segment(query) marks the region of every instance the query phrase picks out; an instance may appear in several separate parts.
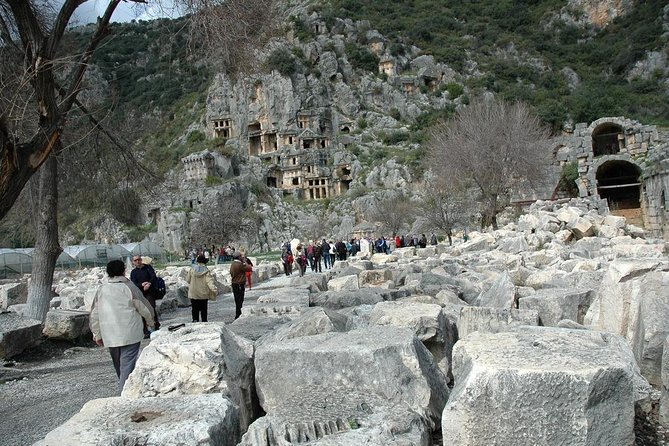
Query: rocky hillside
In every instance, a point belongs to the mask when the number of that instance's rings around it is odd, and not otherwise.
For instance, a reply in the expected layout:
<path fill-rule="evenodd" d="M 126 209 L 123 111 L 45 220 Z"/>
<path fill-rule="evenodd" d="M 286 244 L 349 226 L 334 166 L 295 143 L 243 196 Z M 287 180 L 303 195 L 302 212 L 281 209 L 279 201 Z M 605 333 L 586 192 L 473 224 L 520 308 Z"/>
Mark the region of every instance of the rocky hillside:
<path fill-rule="evenodd" d="M 266 221 L 280 222 L 275 227 L 259 226 L 257 233 L 276 241 L 296 231 L 323 224 L 332 233 L 347 233 L 390 192 L 414 195 L 422 189 L 424 131 L 439 117 L 447 116 L 474 97 L 489 94 L 530 103 L 553 129 L 605 116 L 622 115 L 648 123 L 669 123 L 667 43 L 669 27 L 669 7 L 658 1 L 636 3 L 615 1 L 528 2 L 520 8 L 516 2 L 464 2 L 452 4 L 423 0 L 409 3 L 332 1 L 291 1 L 283 4 L 282 33 L 258 54 L 258 71 L 233 78 L 220 73 L 231 69 L 214 65 L 188 51 L 184 19 L 118 24 L 115 36 L 96 54 L 89 77 L 87 97 L 101 110 L 111 107 L 109 122 L 112 127 L 135 127 L 130 137 L 138 158 L 167 177 L 152 179 L 140 173 L 125 183 L 128 193 L 118 194 L 106 205 L 90 202 L 82 190 L 104 189 L 109 181 L 91 185 L 91 174 L 65 176 L 61 224 L 70 244 L 86 238 L 111 239 L 137 238 L 157 229 L 146 216 L 152 207 L 182 212 L 165 216 L 181 239 L 187 235 L 190 212 L 182 206 L 194 193 L 185 194 L 181 158 L 205 150 L 219 150 L 237 174 L 204 185 L 186 182 L 186 186 L 205 187 L 196 201 L 221 189 L 237 191 L 246 207 L 253 207 Z M 298 196 L 294 201 L 265 188 L 266 168 L 249 159 L 246 147 L 230 138 L 223 144 L 214 137 L 211 121 L 230 114 L 238 129 L 247 128 L 249 117 L 272 119 L 270 124 L 299 126 L 295 116 L 303 109 L 327 111 L 330 157 L 328 177 L 336 176 L 334 165 L 350 164 L 351 180 L 343 197 L 304 205 Z M 30 244 L 30 235 L 3 230 L 6 244 Z M 73 32 L 73 45 L 93 31 L 84 27 Z"/>

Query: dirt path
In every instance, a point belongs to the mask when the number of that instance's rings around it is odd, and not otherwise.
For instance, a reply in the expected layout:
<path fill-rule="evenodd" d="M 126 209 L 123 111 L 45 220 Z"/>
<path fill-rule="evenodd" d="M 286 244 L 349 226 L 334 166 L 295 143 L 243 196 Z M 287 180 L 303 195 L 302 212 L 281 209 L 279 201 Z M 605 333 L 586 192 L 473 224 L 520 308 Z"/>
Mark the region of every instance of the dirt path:
<path fill-rule="evenodd" d="M 117 379 L 107 349 L 91 345 L 74 347 L 70 344 L 47 341 L 39 346 L 0 364 L 0 445 L 5 446 L 26 446 L 44 438 L 46 434 L 69 419 L 89 400 L 115 396 Z M 226 295 L 209 304 L 209 321 L 223 321 L 230 324 L 234 317 L 234 303 L 232 296 Z M 161 322 L 164 326 L 191 321 L 190 308 L 180 308 L 163 316 Z M 255 299 L 250 292 L 249 301 Z M 148 340 L 143 342 L 143 346 L 147 344 Z"/>

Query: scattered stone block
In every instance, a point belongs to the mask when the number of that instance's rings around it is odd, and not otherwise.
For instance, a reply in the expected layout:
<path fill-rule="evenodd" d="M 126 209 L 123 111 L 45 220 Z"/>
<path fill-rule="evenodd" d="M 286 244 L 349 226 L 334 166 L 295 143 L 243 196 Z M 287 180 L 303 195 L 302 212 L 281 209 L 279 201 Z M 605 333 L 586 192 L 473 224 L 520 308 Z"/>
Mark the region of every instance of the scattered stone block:
<path fill-rule="evenodd" d="M 651 384 L 660 386 L 661 381 L 662 346 L 669 332 L 669 304 L 667 300 L 667 291 L 669 284 L 669 272 L 661 270 L 659 261 L 650 259 L 625 259 L 611 262 L 595 298 L 586 315 L 584 322 L 596 329 L 619 334 L 629 341 L 643 374 Z"/>
<path fill-rule="evenodd" d="M 379 270 L 367 270 L 361 272 L 358 278 L 359 282 L 359 287 L 361 288 L 364 286 L 377 286 L 384 283 L 392 280 L 392 274 L 390 270 L 386 269 Z"/>
<path fill-rule="evenodd" d="M 541 324 L 545 326 L 557 326 L 558 322 L 564 319 L 569 319 L 583 325 L 585 315 L 595 296 L 594 290 L 585 290 L 554 288 L 547 289 L 537 290 L 535 294 L 519 299 L 519 308 L 522 310 L 535 310 L 538 312 Z"/>
<path fill-rule="evenodd" d="M 79 339 L 92 337 L 89 325 L 90 313 L 86 311 L 62 309 L 53 309 L 48 311 L 43 332 L 47 338 L 72 341 Z"/>
<path fill-rule="evenodd" d="M 476 300 L 475 305 L 483 307 L 505 308 L 510 309 L 514 306 L 515 300 L 515 294 L 516 288 L 511 277 L 507 272 L 502 272 L 495 280 L 490 288 L 480 294 Z"/>
<path fill-rule="evenodd" d="M 241 440 L 238 411 L 232 402 L 224 398 L 219 394 L 211 395 L 183 395 L 167 398 L 143 398 L 134 400 L 120 397 L 91 400 L 84 405 L 82 409 L 65 423 L 47 434 L 45 438 L 34 446 L 55 446 L 70 445 L 85 446 L 112 445 L 116 444 L 153 446 L 174 445 L 233 446 Z"/>
<path fill-rule="evenodd" d="M 153 397 L 172 397 L 176 395 L 187 395 L 217 393 L 230 398 L 239 408 L 239 416 L 240 428 L 244 431 L 259 414 L 255 399 L 253 344 L 233 333 L 227 328 L 215 323 L 192 323 L 176 331 L 159 330 L 149 345 L 143 349 L 135 367 L 125 384 L 121 396 L 131 399 Z"/>
<path fill-rule="evenodd" d="M 0 358 L 10 358 L 36 345 L 41 341 L 42 335 L 42 325 L 40 321 L 24 317 L 14 312 L 2 312 L 0 315 Z"/>
<path fill-rule="evenodd" d="M 487 307 L 461 307 L 457 325 L 458 329 L 459 337 L 462 338 L 473 332 L 478 331 L 489 333 L 497 333 L 507 331 L 512 327 L 523 325 L 538 325 L 539 321 L 538 311 L 534 310 L 502 309 Z"/>
<path fill-rule="evenodd" d="M 578 239 L 594 236 L 594 225 L 588 220 L 584 218 L 577 218 L 576 221 L 567 225 L 567 228 L 573 232 L 574 236 Z"/>
<path fill-rule="evenodd" d="M 326 288 L 330 291 L 351 291 L 359 289 L 358 276 L 356 275 L 347 275 L 345 276 L 339 277 L 329 280 Z"/>
<path fill-rule="evenodd" d="M 630 351 L 623 340 L 614 335 L 582 330 L 569 330 L 539 327 L 524 327 L 518 331 L 493 334 L 478 332 L 460 340 L 454 348 L 453 359 L 454 387 L 442 417 L 443 445 L 474 446 L 493 444 L 532 446 L 540 444 L 561 445 L 634 445 L 634 420 L 635 386 L 642 382 Z"/>
<path fill-rule="evenodd" d="M 25 304 L 27 301 L 28 288 L 26 283 L 22 282 L 18 283 L 13 283 L 2 285 L 0 287 L 0 310 L 7 310 L 9 306 L 19 304 Z"/>
<path fill-rule="evenodd" d="M 372 305 L 385 300 L 379 289 L 375 288 L 365 288 L 360 290 L 350 291 L 339 291 L 341 292 L 330 291 L 316 295 L 311 298 L 311 305 L 316 306 L 320 306 L 335 310 L 362 305 Z"/>
<path fill-rule="evenodd" d="M 315 439 L 351 429 L 351 421 L 359 424 L 366 429 L 374 429 L 372 415 L 397 410 L 401 416 L 388 416 L 384 431 L 403 433 L 396 423 L 409 427 L 414 423 L 427 429 L 438 420 L 449 391 L 444 376 L 425 347 L 409 329 L 393 327 L 368 327 L 343 333 L 326 333 L 259 345 L 256 352 L 256 380 L 260 403 L 269 416 L 276 417 L 262 428 L 260 420 L 250 427 L 248 436 L 293 439 L 297 442 Z M 328 433 L 324 426 L 331 426 Z"/>

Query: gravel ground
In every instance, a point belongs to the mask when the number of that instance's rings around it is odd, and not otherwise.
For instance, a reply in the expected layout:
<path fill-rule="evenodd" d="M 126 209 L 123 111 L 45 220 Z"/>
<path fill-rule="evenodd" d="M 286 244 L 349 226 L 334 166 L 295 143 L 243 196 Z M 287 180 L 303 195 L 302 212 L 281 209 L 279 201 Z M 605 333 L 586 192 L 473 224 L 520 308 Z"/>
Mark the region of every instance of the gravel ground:
<path fill-rule="evenodd" d="M 107 349 L 93 344 L 74 346 L 70 343 L 46 341 L 39 346 L 0 365 L 0 446 L 26 446 L 42 439 L 49 432 L 69 419 L 89 400 L 114 396 L 117 380 Z M 660 392 L 656 392 L 644 412 L 637 407 L 635 423 L 636 446 L 669 446 L 669 434 L 657 423 Z M 209 320 L 231 323 L 234 317 L 234 302 L 231 295 L 226 295 L 209 304 Z M 161 322 L 164 326 L 191 321 L 190 308 L 181 308 L 162 316 Z M 246 302 L 255 301 L 264 289 L 283 285 L 286 278 L 280 277 L 247 291 Z"/>
<path fill-rule="evenodd" d="M 26 446 L 44 438 L 46 434 L 72 417 L 89 400 L 114 396 L 117 379 L 107 348 L 98 347 L 92 342 L 86 345 L 73 346 L 73 343 L 46 341 L 37 347 L 0 364 L 0 446 Z M 234 318 L 234 301 L 231 294 L 209 303 L 208 321 L 224 321 L 229 324 Z M 191 321 L 190 308 L 180 308 L 163 316 L 160 323 L 165 326 Z M 247 291 L 247 301 L 254 300 L 254 292 Z M 145 345 L 150 341 L 146 340 L 141 345 Z"/>

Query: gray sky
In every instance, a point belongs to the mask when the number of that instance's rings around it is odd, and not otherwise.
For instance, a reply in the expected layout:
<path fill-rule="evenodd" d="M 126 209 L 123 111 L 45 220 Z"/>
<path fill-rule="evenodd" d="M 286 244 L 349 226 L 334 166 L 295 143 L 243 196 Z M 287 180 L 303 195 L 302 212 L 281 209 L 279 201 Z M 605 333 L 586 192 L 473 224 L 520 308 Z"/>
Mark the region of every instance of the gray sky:
<path fill-rule="evenodd" d="M 175 9 L 171 1 L 166 1 L 160 2 L 164 5 L 157 5 L 156 2 L 149 2 L 148 5 L 125 1 L 120 3 L 115 12 L 112 19 L 113 22 L 126 22 L 133 19 L 150 20 L 162 17 L 178 17 L 180 14 Z M 88 0 L 81 6 L 77 10 L 73 24 L 81 25 L 96 22 L 97 16 L 102 16 L 108 4 L 107 0 Z M 57 3 L 62 3 L 63 0 L 57 0 Z"/>

